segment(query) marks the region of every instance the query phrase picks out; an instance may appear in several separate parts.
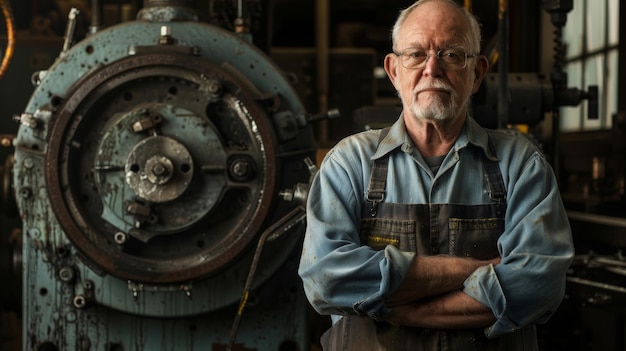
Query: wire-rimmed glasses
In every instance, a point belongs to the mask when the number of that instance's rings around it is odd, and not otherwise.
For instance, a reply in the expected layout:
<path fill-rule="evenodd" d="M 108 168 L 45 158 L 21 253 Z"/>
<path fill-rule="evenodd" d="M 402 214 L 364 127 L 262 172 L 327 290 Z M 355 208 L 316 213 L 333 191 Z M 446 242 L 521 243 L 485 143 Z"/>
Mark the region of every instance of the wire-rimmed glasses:
<path fill-rule="evenodd" d="M 434 55 L 421 48 L 407 48 L 399 52 L 394 52 L 395 55 L 400 57 L 403 67 L 410 69 L 417 69 L 424 68 L 429 57 L 436 57 L 439 63 L 451 68 L 458 69 L 462 69 L 466 67 L 468 58 L 476 57 L 479 54 L 467 54 L 463 49 L 453 48 L 447 48 L 438 50 Z"/>

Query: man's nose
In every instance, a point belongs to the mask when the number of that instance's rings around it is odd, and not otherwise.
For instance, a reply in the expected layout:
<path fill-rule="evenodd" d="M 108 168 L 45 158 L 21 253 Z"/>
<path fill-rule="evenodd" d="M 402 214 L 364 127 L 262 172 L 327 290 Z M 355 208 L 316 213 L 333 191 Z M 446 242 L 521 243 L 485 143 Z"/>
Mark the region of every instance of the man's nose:
<path fill-rule="evenodd" d="M 431 76 L 436 76 L 434 77 L 441 75 L 442 71 L 441 69 L 442 67 L 441 63 L 438 58 L 436 54 L 432 54 L 428 55 L 424 64 L 424 66 L 422 74 L 430 75 Z"/>

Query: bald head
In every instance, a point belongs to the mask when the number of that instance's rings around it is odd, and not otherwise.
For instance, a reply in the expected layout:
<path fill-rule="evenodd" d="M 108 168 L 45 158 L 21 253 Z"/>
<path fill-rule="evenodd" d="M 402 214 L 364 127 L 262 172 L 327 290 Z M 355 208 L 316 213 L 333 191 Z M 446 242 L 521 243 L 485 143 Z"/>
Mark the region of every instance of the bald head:
<path fill-rule="evenodd" d="M 429 4 L 438 3 L 438 5 L 453 7 L 462 17 L 466 21 L 468 30 L 466 41 L 466 50 L 471 53 L 477 53 L 480 51 L 481 35 L 480 26 L 476 18 L 463 7 L 453 0 L 418 0 L 409 7 L 401 11 L 392 30 L 392 41 L 393 51 L 398 51 L 397 43 L 402 29 L 405 22 L 410 16 L 411 13 L 425 4 Z"/>

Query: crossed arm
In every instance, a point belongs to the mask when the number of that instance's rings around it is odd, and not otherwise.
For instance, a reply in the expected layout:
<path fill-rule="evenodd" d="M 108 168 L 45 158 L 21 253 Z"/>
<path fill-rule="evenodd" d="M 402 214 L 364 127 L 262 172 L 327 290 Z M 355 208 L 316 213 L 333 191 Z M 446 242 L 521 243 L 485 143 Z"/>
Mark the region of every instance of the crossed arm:
<path fill-rule="evenodd" d="M 392 309 L 392 313 L 387 320 L 390 324 L 430 328 L 467 328 L 484 327 L 494 323 L 496 318 L 489 308 L 466 294 L 462 290 L 464 280 L 479 267 L 500 262 L 500 257 L 490 260 L 480 260 L 451 256 L 431 256 L 429 257 L 416 257 L 411 265 L 403 282 L 395 292 L 390 295 L 386 301 L 387 305 Z"/>

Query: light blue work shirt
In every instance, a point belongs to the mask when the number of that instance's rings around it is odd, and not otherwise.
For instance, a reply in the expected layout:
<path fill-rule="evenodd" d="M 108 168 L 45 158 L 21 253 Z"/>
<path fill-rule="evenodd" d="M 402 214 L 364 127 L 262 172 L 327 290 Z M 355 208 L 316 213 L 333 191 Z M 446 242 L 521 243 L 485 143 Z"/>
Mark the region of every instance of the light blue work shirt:
<path fill-rule="evenodd" d="M 493 338 L 531 324 L 546 322 L 559 306 L 565 291 L 565 274 L 573 258 L 574 250 L 569 223 L 562 202 L 553 170 L 539 149 L 528 138 L 508 132 L 485 130 L 469 116 L 461 133 L 435 175 L 410 140 L 402 115 L 379 145 L 380 130 L 371 130 L 347 137 L 327 153 L 310 189 L 307 206 L 307 226 L 299 270 L 308 300 L 319 314 L 333 315 L 333 323 L 343 315 L 365 315 L 382 320 L 391 313 L 384 301 L 402 282 L 416 253 L 403 252 L 391 245 L 382 250 L 375 250 L 362 244 L 360 238 L 360 222 L 373 159 L 390 153 L 384 202 L 407 204 L 482 204 L 491 202 L 484 186 L 482 160 L 488 153 L 488 139 L 495 148 L 506 191 L 507 210 L 505 217 L 505 228 L 497 243 L 501 264 L 482 266 L 465 279 L 463 291 L 490 308 L 498 320 L 485 330 L 486 337 Z"/>

